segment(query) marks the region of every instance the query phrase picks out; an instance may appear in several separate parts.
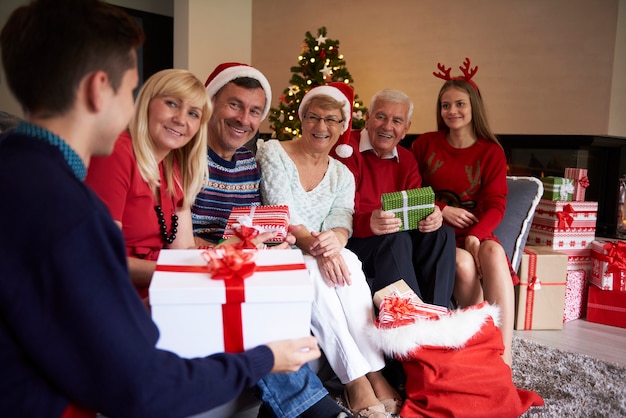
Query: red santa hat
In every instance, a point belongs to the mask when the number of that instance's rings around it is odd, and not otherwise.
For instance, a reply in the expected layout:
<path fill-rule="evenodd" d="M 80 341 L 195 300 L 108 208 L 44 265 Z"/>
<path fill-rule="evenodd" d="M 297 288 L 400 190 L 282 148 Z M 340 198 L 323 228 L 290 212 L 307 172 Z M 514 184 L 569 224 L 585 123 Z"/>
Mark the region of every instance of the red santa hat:
<path fill-rule="evenodd" d="M 338 141 L 338 144 L 335 149 L 335 153 L 342 158 L 347 158 L 351 156 L 353 151 L 351 146 L 348 143 L 350 135 L 350 130 L 352 119 L 352 112 L 354 97 L 354 92 L 351 86 L 342 82 L 332 82 L 325 85 L 315 87 L 308 91 L 302 99 L 297 113 L 302 121 L 304 117 L 303 111 L 306 105 L 314 96 L 325 95 L 331 97 L 339 102 L 343 102 L 343 114 L 345 115 L 343 124 L 342 133 Z"/>
<path fill-rule="evenodd" d="M 226 62 L 218 65 L 209 76 L 205 83 L 206 90 L 209 98 L 213 98 L 218 91 L 228 83 L 238 78 L 247 77 L 259 81 L 266 95 L 266 101 L 261 120 L 265 119 L 269 111 L 272 97 L 270 84 L 265 76 L 258 70 L 246 64 L 234 62 Z"/>

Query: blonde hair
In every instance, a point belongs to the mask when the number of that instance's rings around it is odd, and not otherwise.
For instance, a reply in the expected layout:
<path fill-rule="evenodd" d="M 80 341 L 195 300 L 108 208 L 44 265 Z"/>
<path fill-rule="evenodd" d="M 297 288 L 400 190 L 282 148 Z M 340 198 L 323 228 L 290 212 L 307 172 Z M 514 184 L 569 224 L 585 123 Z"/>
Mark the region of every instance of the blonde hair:
<path fill-rule="evenodd" d="M 207 122 L 212 112 L 212 108 L 203 83 L 187 70 L 173 69 L 168 69 L 156 73 L 148 79 L 139 92 L 136 102 L 135 111 L 129 125 L 133 148 L 139 171 L 143 179 L 149 184 L 153 194 L 157 196 L 157 189 L 160 185 L 159 165 L 154 156 L 154 141 L 149 132 L 149 104 L 153 98 L 161 96 L 170 96 L 188 100 L 196 107 L 200 108 L 202 112 L 199 129 L 192 139 L 183 147 L 169 152 L 163 161 L 166 192 L 172 197 L 176 184 L 183 190 L 183 207 L 187 208 L 191 206 L 196 196 L 208 178 L 207 147 Z M 180 178 L 174 175 L 173 167 L 177 162 L 180 168 Z"/>
<path fill-rule="evenodd" d="M 455 88 L 467 94 L 468 94 L 472 111 L 472 123 L 474 134 L 477 138 L 483 138 L 494 142 L 501 146 L 499 141 L 491 129 L 487 119 L 485 107 L 480 92 L 468 81 L 456 79 L 446 81 L 440 90 L 437 101 L 437 124 L 439 130 L 449 130 L 441 114 L 441 110 L 442 104 L 441 100 L 444 93 L 451 88 Z"/>

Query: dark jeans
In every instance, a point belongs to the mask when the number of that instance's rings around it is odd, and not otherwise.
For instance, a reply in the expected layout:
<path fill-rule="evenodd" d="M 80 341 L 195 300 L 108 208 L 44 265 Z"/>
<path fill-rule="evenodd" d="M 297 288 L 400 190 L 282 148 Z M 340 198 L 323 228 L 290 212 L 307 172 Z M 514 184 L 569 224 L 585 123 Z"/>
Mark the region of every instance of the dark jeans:
<path fill-rule="evenodd" d="M 397 280 L 402 279 L 416 292 L 424 302 L 430 303 L 446 307 L 450 306 L 455 277 L 455 261 L 456 251 L 454 231 L 449 227 L 444 225 L 436 231 L 429 233 L 422 233 L 417 230 L 399 232 L 394 234 L 380 235 L 364 238 L 351 238 L 346 246 L 357 255 L 362 262 L 365 275 L 370 283 L 372 294 Z"/>

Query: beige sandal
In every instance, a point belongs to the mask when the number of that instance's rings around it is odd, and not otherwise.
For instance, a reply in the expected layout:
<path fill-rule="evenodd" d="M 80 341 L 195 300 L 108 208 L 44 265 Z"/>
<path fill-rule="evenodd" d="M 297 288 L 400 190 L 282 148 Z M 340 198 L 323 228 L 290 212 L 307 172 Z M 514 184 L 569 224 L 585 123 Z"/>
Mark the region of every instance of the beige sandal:
<path fill-rule="evenodd" d="M 350 409 L 356 418 L 388 418 L 388 414 L 386 410 L 385 405 L 381 403 L 382 404 L 367 407 L 358 411 L 354 410 L 351 406 L 347 391 L 344 389 L 344 396 L 348 409 Z"/>
<path fill-rule="evenodd" d="M 397 415 L 398 414 L 399 414 L 403 403 L 401 399 L 397 398 L 392 398 L 394 399 L 383 399 L 379 401 L 384 405 L 384 407 L 386 412 Z"/>

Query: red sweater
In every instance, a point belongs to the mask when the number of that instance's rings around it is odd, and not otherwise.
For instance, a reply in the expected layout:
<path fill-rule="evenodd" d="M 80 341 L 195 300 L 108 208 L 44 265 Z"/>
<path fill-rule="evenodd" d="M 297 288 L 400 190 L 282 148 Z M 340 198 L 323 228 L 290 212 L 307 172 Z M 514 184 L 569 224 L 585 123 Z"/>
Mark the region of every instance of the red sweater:
<path fill-rule="evenodd" d="M 359 152 L 359 145 L 362 132 L 367 132 L 363 131 L 352 131 L 350 138 L 350 144 L 353 148 L 353 155 L 346 159 L 338 157 L 333 151 L 332 155 L 347 166 L 355 176 L 356 191 L 355 198 L 355 211 L 353 219 L 353 238 L 364 238 L 374 235 L 370 228 L 370 216 L 373 211 L 381 208 L 381 194 L 386 193 L 412 189 L 421 187 L 421 179 L 415 159 L 407 149 L 397 146 L 398 159 L 381 159 L 372 151 Z"/>
<path fill-rule="evenodd" d="M 421 134 L 413 143 L 411 149 L 417 161 L 424 184 L 432 186 L 437 194 L 438 205 L 442 208 L 446 205 L 465 207 L 479 218 L 479 222 L 463 230 L 455 230 L 457 237 L 463 239 L 468 235 L 473 235 L 480 239 L 490 236 L 503 218 L 506 202 L 507 189 L 506 176 L 506 159 L 503 149 L 496 143 L 481 138 L 468 148 L 460 149 L 453 148 L 447 141 L 445 130 Z"/>

